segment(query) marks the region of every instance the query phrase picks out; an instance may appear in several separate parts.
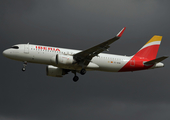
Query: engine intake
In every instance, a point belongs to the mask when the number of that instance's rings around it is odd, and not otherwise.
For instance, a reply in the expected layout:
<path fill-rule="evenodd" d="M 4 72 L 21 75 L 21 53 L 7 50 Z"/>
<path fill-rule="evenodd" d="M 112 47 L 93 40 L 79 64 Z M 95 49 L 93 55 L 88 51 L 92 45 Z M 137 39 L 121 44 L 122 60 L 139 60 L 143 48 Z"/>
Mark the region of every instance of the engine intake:
<path fill-rule="evenodd" d="M 50 65 L 49 64 L 46 68 L 46 72 L 47 76 L 59 77 L 63 77 L 61 76 L 67 74 L 67 73 L 64 69 L 60 68 Z"/>

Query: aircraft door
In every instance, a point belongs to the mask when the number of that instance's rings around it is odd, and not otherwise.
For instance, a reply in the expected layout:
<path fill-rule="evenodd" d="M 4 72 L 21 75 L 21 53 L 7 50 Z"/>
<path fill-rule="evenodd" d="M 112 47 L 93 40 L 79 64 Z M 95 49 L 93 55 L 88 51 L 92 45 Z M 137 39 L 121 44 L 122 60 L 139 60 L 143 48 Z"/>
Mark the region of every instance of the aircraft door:
<path fill-rule="evenodd" d="M 24 53 L 27 54 L 29 53 L 29 44 L 30 43 L 24 45 Z"/>

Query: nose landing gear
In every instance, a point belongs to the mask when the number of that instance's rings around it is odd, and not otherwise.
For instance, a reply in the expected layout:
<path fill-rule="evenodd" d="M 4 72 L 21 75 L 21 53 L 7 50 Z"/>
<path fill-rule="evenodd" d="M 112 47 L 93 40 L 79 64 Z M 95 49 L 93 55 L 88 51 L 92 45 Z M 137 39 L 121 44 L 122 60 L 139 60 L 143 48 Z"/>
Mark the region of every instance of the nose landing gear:
<path fill-rule="evenodd" d="M 22 71 L 25 71 L 26 70 L 27 62 L 28 61 L 24 61 Z"/>

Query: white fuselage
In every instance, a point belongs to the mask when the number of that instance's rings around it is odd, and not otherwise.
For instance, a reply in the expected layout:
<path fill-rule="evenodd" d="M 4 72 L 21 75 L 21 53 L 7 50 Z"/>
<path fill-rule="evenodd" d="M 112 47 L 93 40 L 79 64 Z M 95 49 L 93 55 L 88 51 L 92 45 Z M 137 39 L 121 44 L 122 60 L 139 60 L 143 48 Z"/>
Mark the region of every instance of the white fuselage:
<path fill-rule="evenodd" d="M 63 64 L 57 65 L 54 61 L 56 55 L 61 55 L 72 56 L 77 53 L 81 51 L 82 50 L 77 50 L 52 47 L 39 45 L 27 44 L 19 44 L 15 46 L 18 46 L 19 48 L 18 49 L 10 48 L 4 51 L 3 54 L 8 58 L 20 61 L 26 61 L 32 63 L 37 63 L 42 64 L 51 65 L 65 69 L 76 70 L 80 70 L 81 68 L 81 66 L 75 65 L 73 64 L 69 65 L 65 65 Z M 92 59 L 86 68 L 88 70 L 95 70 L 113 72 L 118 72 L 132 57 L 123 56 L 111 54 L 100 53 L 99 55 L 92 58 Z"/>

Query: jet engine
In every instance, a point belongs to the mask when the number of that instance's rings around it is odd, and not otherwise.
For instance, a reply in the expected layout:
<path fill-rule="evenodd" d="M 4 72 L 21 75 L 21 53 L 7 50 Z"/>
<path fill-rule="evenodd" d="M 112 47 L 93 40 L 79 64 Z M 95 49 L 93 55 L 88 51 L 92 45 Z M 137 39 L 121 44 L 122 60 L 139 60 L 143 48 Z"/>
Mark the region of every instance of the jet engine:
<path fill-rule="evenodd" d="M 47 76 L 59 77 L 63 77 L 61 76 L 67 74 L 67 71 L 61 68 L 60 68 L 50 65 L 49 64 L 46 68 L 46 72 Z"/>
<path fill-rule="evenodd" d="M 57 55 L 51 58 L 51 62 L 55 65 L 61 65 L 59 64 L 64 65 L 70 65 L 74 63 L 75 61 L 73 58 L 73 56 L 67 55 Z"/>
<path fill-rule="evenodd" d="M 56 58 L 57 62 L 56 60 L 57 64 L 68 64 L 66 65 L 71 64 L 73 64 L 74 61 L 73 56 L 65 55 L 58 55 L 56 56 L 57 60 Z"/>

